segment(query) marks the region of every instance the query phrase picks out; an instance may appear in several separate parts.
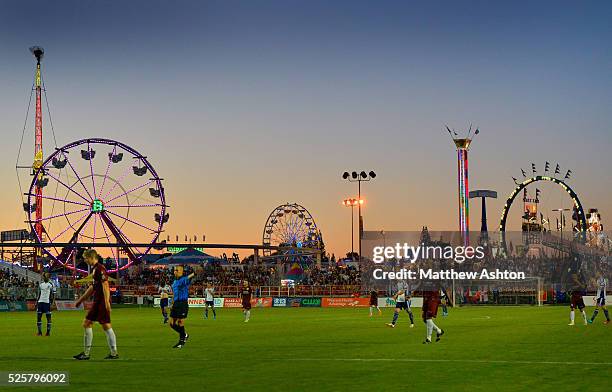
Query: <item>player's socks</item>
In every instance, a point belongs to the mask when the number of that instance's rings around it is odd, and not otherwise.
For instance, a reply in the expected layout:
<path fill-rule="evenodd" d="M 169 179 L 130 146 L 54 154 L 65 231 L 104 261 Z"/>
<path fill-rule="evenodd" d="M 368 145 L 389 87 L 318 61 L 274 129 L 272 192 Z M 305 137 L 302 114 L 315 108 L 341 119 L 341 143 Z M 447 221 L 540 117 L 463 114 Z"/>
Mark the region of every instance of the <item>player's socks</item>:
<path fill-rule="evenodd" d="M 590 320 L 591 324 L 597 316 L 598 314 L 598 309 L 595 309 L 593 314 Z"/>
<path fill-rule="evenodd" d="M 213 315 L 213 319 L 217 320 L 216 319 L 216 312 L 214 308 L 212 308 Z"/>
<path fill-rule="evenodd" d="M 369 316 L 372 317 L 373 313 L 373 308 L 374 307 L 370 306 L 369 311 Z"/>
<path fill-rule="evenodd" d="M 395 312 L 393 318 L 393 319 L 391 324 L 395 326 L 396 323 L 398 319 L 399 315 L 399 313 L 397 312 Z"/>
<path fill-rule="evenodd" d="M 586 326 L 587 324 L 587 316 L 585 311 L 583 310 L 581 310 L 581 313 L 583 317 L 584 323 Z"/>
<path fill-rule="evenodd" d="M 408 311 L 408 313 L 410 320 L 411 325 L 414 325 L 414 320 L 413 313 L 410 311 Z"/>
<path fill-rule="evenodd" d="M 430 343 L 431 342 L 431 338 L 434 327 L 433 320 L 429 319 L 427 319 L 426 322 L 427 335 L 427 339 Z"/>
<path fill-rule="evenodd" d="M 106 335 L 107 341 L 108 346 L 109 346 L 111 356 L 116 356 L 117 354 L 117 350 L 116 337 L 114 332 L 112 328 L 108 328 L 110 329 L 104 331 Z"/>
<path fill-rule="evenodd" d="M 610 318 L 609 314 L 608 309 L 604 309 L 603 311 L 607 321 L 610 322 Z"/>
<path fill-rule="evenodd" d="M 207 320 L 208 318 L 208 308 L 205 308 L 204 318 L 205 317 Z"/>
<path fill-rule="evenodd" d="M 382 315 L 382 311 L 381 310 L 377 305 L 376 307 L 377 311 L 378 309 L 379 315 Z"/>
<path fill-rule="evenodd" d="M 47 314 L 46 316 L 47 320 L 46 331 L 46 336 L 50 336 L 52 322 L 51 321 L 51 314 Z"/>
<path fill-rule="evenodd" d="M 250 312 L 251 314 L 250 310 L 247 310 L 245 314 L 246 316 L 246 317 L 245 321 L 249 321 L 250 319 Z"/>
<path fill-rule="evenodd" d="M 184 343 L 185 341 L 186 334 L 185 332 L 185 328 L 184 326 L 180 326 L 179 325 L 178 330 L 180 337 L 180 341 Z"/>
<path fill-rule="evenodd" d="M 85 356 L 89 356 L 93 339 L 93 331 L 91 327 L 89 328 L 85 328 L 84 331 L 84 352 L 83 352 Z"/>
<path fill-rule="evenodd" d="M 172 324 L 170 325 L 172 329 L 176 331 L 176 332 L 180 334 L 180 330 L 178 325 L 176 324 Z"/>
<path fill-rule="evenodd" d="M 576 311 L 572 310 L 570 312 L 570 325 L 574 325 L 575 319 L 575 312 Z"/>
<path fill-rule="evenodd" d="M 37 313 L 37 324 L 38 334 L 39 336 L 42 335 L 42 313 Z"/>

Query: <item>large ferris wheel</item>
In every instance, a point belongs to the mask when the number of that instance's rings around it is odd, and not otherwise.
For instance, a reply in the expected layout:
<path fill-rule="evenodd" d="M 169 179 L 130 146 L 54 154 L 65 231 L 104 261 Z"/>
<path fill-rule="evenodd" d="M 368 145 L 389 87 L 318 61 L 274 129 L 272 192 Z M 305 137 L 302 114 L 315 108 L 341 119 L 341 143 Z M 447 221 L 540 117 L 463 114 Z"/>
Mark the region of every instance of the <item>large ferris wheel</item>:
<path fill-rule="evenodd" d="M 113 271 L 125 269 L 148 253 L 156 242 L 169 217 L 162 180 L 146 157 L 128 145 L 110 139 L 93 138 L 76 141 L 58 149 L 44 161 L 33 177 L 24 206 L 32 232 L 39 243 L 52 244 L 43 250 L 50 258 L 68 268 L 79 270 L 72 261 L 77 249 L 69 245 L 80 243 L 100 243 L 117 244 L 117 248 L 110 247 L 116 266 Z M 36 216 L 36 200 L 44 200 L 46 216 Z M 127 265 L 119 266 L 120 249 L 128 256 Z M 143 248 L 133 247 L 134 242 L 151 244 Z M 37 195 L 37 189 L 45 189 L 45 195 Z"/>
<path fill-rule="evenodd" d="M 286 203 L 275 208 L 269 215 L 264 226 L 262 244 L 269 246 L 288 246 L 302 248 L 321 248 L 321 234 L 310 212 L 304 207 L 296 203 Z M 264 252 L 264 256 L 271 256 L 273 252 L 267 248 Z"/>

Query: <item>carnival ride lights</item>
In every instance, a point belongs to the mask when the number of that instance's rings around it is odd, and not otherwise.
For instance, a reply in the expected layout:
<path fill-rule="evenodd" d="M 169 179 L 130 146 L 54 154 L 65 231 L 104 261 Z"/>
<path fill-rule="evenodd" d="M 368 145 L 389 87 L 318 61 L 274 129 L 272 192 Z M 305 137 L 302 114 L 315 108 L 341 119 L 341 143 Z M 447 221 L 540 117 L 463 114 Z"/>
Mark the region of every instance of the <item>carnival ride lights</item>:
<path fill-rule="evenodd" d="M 319 248 L 321 245 L 321 236 L 313 217 L 307 209 L 296 203 L 286 203 L 277 207 L 269 214 L 264 227 L 262 241 L 263 245 L 282 246 L 294 246 L 306 248 Z M 272 251 L 266 248 L 263 253 L 267 257 L 272 256 Z M 280 252 L 281 257 L 284 253 Z"/>
<path fill-rule="evenodd" d="M 111 272 L 124 269 L 137 262 L 154 247 L 165 223 L 169 218 L 162 181 L 147 158 L 131 147 L 114 140 L 98 138 L 92 138 L 76 141 L 58 149 L 40 165 L 31 184 L 24 207 L 37 241 L 43 244 L 43 232 L 49 240 L 45 243 L 69 244 L 66 246 L 52 246 L 42 249 L 50 258 L 68 268 L 79 270 L 73 262 L 77 249 L 75 245 L 85 239 L 92 243 L 99 241 L 118 244 L 118 249 L 110 248 L 117 265 Z M 51 207 L 51 213 L 47 216 L 35 215 L 38 197 L 47 201 Z M 38 196 L 37 189 L 41 188 L 40 177 L 46 180 L 45 185 L 61 191 L 54 196 Z M 112 150 L 96 166 L 96 150 Z M 119 266 L 119 248 L 128 256 L 128 264 Z M 148 238 L 149 245 L 143 249 L 130 246 L 134 243 L 143 243 L 142 238 Z M 143 195 L 147 189 L 154 200 L 146 199 Z M 150 172 L 150 178 L 143 180 L 138 178 Z M 37 232 L 36 227 L 41 227 L 41 233 Z M 148 220 L 154 221 L 156 225 L 151 225 Z M 124 155 L 127 163 L 122 165 Z M 129 175 L 131 170 L 135 176 Z"/>

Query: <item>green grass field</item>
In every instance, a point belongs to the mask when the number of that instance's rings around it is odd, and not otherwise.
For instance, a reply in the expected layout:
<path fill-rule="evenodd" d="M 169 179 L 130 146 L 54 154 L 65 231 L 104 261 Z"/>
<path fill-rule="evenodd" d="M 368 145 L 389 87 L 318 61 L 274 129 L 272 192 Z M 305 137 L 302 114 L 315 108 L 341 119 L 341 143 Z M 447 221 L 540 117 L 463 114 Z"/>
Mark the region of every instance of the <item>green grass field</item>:
<path fill-rule="evenodd" d="M 35 313 L 0 313 L 1 335 L 0 370 L 23 371 L 70 371 L 70 387 L 50 389 L 95 391 L 160 390 L 198 391 L 205 390 L 329 391 L 440 390 L 448 391 L 561 390 L 609 391 L 612 369 L 611 326 L 604 326 L 602 313 L 593 325 L 584 326 L 581 321 L 574 327 L 567 326 L 568 311 L 567 307 L 471 307 L 451 310 L 450 317 L 438 317 L 438 325 L 447 331 L 441 342 L 423 346 L 425 327 L 420 321 L 410 330 L 407 315 L 402 314 L 395 330 L 384 325 L 391 320 L 392 308 L 383 309 L 383 316 L 368 317 L 367 308 L 336 309 L 324 308 L 281 308 L 253 309 L 251 322 L 243 323 L 240 309 L 218 309 L 218 320 L 203 320 L 202 309 L 192 308 L 186 325 L 190 338 L 185 348 L 179 350 L 170 348 L 177 340 L 177 334 L 162 323 L 158 309 L 114 309 L 112 316 L 121 358 L 118 362 L 101 359 L 108 353 L 105 337 L 99 325 L 94 330 L 94 344 L 91 361 L 78 362 L 70 358 L 82 350 L 82 312 L 54 312 L 53 337 L 35 337 Z"/>

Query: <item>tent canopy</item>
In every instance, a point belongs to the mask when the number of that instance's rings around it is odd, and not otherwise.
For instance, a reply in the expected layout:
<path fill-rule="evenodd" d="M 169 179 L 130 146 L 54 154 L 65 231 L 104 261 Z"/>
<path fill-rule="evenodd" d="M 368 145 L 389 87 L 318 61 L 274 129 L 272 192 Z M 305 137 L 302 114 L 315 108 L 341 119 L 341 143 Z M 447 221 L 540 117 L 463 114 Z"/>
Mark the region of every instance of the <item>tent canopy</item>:
<path fill-rule="evenodd" d="M 200 251 L 193 249 L 189 248 L 170 256 L 161 259 L 151 264 L 155 266 L 171 265 L 188 264 L 193 264 L 202 265 L 212 263 L 227 264 L 227 261 L 207 254 Z"/>

